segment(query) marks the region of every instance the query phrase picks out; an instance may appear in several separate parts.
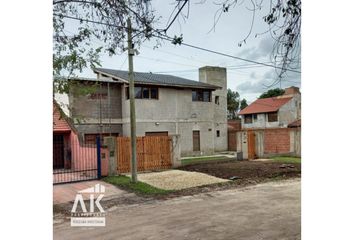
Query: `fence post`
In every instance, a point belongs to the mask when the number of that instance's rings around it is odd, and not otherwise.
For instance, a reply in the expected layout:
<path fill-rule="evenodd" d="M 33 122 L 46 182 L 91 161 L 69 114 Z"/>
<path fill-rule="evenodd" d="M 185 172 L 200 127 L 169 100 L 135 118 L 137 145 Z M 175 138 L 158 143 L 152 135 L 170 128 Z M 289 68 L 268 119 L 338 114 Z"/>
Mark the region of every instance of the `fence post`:
<path fill-rule="evenodd" d="M 101 145 L 100 136 L 98 136 L 96 137 L 97 153 L 97 178 L 100 179 L 101 177 Z"/>
<path fill-rule="evenodd" d="M 117 175 L 117 156 L 118 152 L 117 145 L 117 137 L 104 137 L 104 143 L 108 148 L 109 155 L 108 160 L 108 176 L 113 176 Z"/>

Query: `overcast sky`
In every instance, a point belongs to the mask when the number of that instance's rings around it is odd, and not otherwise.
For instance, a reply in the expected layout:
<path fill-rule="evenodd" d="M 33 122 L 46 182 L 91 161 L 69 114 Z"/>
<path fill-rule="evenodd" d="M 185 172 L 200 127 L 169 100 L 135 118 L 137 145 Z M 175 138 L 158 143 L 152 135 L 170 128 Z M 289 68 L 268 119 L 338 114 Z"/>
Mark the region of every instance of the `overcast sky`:
<path fill-rule="evenodd" d="M 231 9 L 221 17 L 214 31 L 210 31 L 214 23 L 214 15 L 220 6 L 215 5 L 211 0 L 203 4 L 195 4 L 201 0 L 191 1 L 188 19 L 179 18 L 166 33 L 171 36 L 183 34 L 184 42 L 193 45 L 260 62 L 269 62 L 274 42 L 268 33 L 254 38 L 255 34 L 264 32 L 267 28 L 267 24 L 262 19 L 268 9 L 264 9 L 256 15 L 252 33 L 245 44 L 240 48 L 237 43 L 244 39 L 250 30 L 252 18 L 252 12 L 246 9 L 246 4 Z M 227 67 L 227 87 L 239 92 L 242 98 L 246 98 L 249 103 L 253 101 L 263 92 L 267 90 L 264 85 L 270 85 L 275 79 L 276 74 L 273 68 L 262 66 L 256 66 L 247 62 L 202 51 L 184 46 L 175 46 L 166 41 L 157 49 L 152 49 L 156 44 L 155 40 L 143 42 L 139 50 L 140 54 L 134 57 L 134 70 L 138 72 L 161 72 L 182 77 L 193 80 L 198 80 L 198 68 L 208 65 L 215 66 Z M 152 6 L 161 17 L 159 27 L 164 29 L 174 7 L 173 1 L 159 0 L 152 0 Z M 127 53 L 112 57 L 102 56 L 102 67 L 115 69 L 128 70 Z M 281 83 L 282 88 L 289 86 L 300 86 L 300 73 L 288 73 L 287 77 Z M 85 69 L 79 76 L 96 78 L 90 69 Z M 187 14 L 187 6 L 183 12 Z M 68 20 L 68 24 L 75 24 Z"/>

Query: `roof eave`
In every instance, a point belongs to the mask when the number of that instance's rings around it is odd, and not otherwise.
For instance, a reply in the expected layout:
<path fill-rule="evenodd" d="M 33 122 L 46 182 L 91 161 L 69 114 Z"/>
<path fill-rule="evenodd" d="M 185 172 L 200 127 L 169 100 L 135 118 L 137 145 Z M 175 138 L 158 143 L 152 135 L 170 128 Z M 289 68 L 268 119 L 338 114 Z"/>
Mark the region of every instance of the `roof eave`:
<path fill-rule="evenodd" d="M 200 89 L 210 89 L 214 90 L 218 89 L 222 89 L 222 87 L 214 85 L 206 86 L 194 86 L 178 84 L 172 84 L 154 83 L 150 83 L 135 81 L 135 83 L 143 85 L 150 85 L 163 86 L 167 86 L 184 88 L 188 88 L 193 89 L 197 88 Z M 96 69 L 93 69 L 94 73 L 100 73 L 108 76 L 114 78 L 118 79 L 124 82 L 125 83 L 129 84 L 129 80 L 124 79 L 108 73 L 107 72 Z"/>

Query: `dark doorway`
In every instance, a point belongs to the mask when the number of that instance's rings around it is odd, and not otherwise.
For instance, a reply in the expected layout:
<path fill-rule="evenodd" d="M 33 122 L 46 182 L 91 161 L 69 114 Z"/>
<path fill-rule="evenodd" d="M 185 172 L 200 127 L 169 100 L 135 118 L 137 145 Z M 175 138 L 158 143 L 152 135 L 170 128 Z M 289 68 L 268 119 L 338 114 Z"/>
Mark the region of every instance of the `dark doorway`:
<path fill-rule="evenodd" d="M 64 168 L 64 136 L 62 135 L 53 135 L 53 169 L 60 169 Z"/>
<path fill-rule="evenodd" d="M 200 131 L 193 131 L 193 151 L 200 151 Z"/>

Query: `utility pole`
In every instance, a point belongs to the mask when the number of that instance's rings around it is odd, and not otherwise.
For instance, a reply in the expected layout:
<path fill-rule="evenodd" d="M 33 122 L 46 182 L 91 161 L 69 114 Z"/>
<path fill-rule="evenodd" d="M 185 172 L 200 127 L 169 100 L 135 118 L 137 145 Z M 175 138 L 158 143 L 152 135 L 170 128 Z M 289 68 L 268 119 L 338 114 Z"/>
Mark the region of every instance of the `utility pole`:
<path fill-rule="evenodd" d="M 130 110 L 130 115 L 131 137 L 131 179 L 133 183 L 137 183 L 137 171 L 136 150 L 136 126 L 135 105 L 135 97 L 134 84 L 133 63 L 133 59 L 134 51 L 132 41 L 132 34 L 131 21 L 129 17 L 127 21 L 128 29 L 128 52 L 129 74 L 129 88 Z"/>

